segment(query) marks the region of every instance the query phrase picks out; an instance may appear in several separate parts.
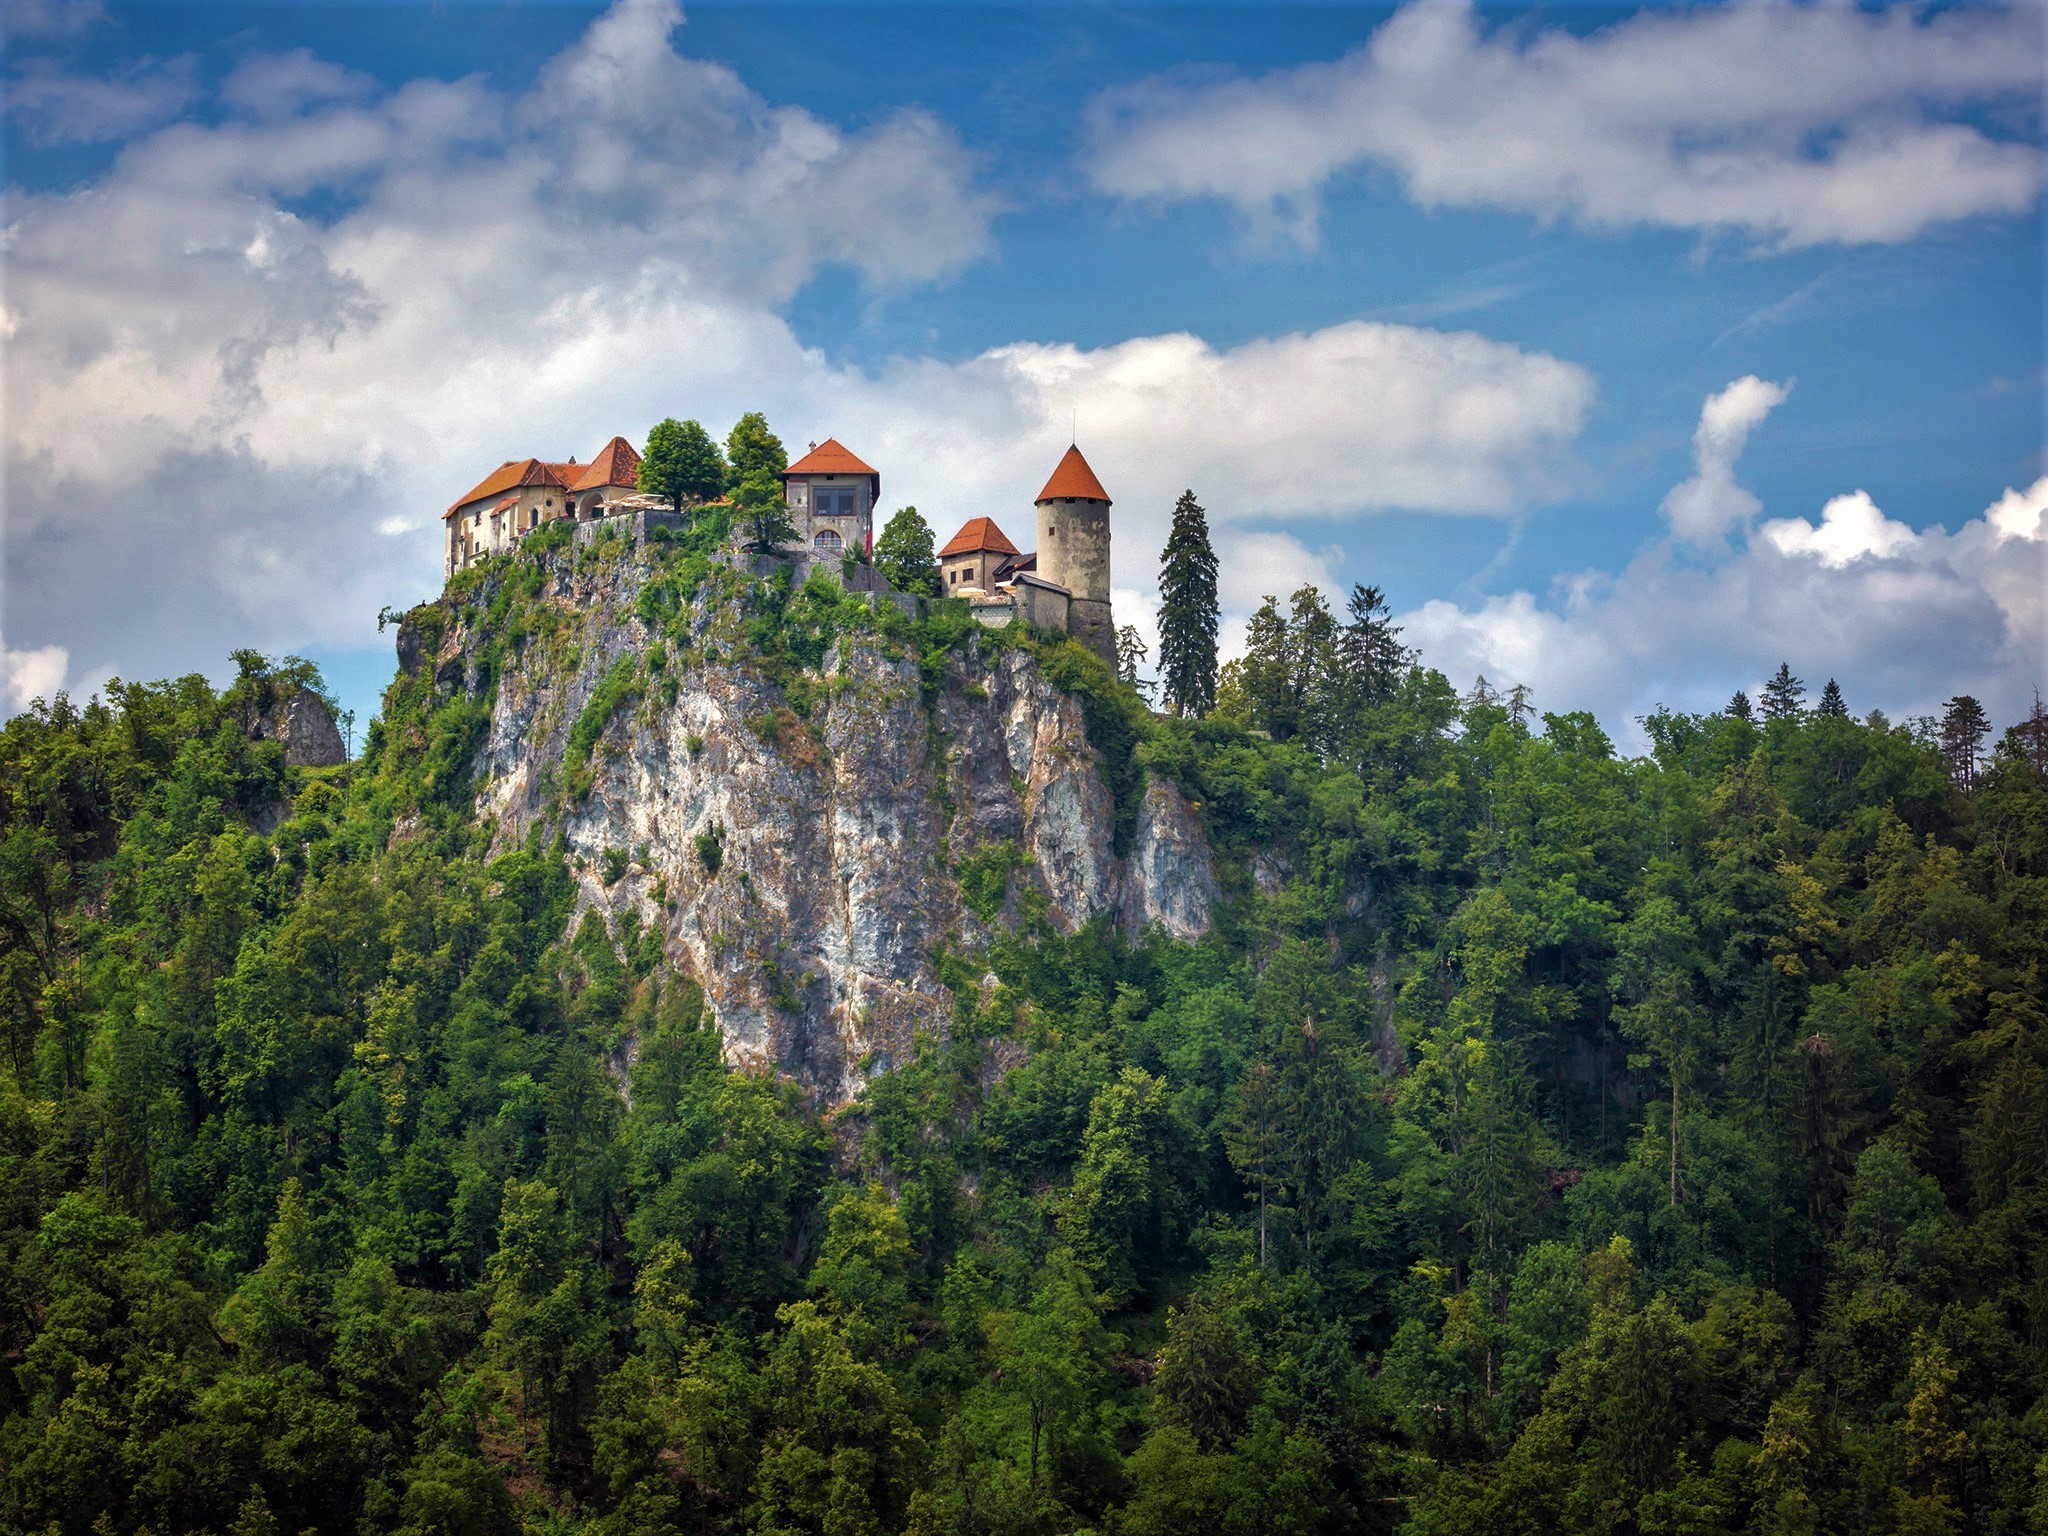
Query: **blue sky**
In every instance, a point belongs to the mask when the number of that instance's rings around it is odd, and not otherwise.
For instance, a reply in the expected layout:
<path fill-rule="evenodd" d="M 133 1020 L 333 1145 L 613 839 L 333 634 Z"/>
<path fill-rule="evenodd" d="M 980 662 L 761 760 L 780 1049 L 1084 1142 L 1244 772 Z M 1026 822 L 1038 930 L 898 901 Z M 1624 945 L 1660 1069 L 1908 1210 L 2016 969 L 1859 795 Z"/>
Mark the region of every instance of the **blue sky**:
<path fill-rule="evenodd" d="M 1119 616 L 1145 627 L 1172 495 L 1191 484 L 1215 521 L 1230 618 L 1302 581 L 1381 584 L 1429 659 L 1456 680 L 1529 681 L 1546 709 L 1594 708 L 1617 732 L 1654 703 L 1710 708 L 1787 659 L 1814 683 L 1838 675 L 1853 706 L 1909 715 L 1971 690 L 2005 720 L 2046 680 L 2039 11 L 1472 9 L 1442 0 L 1404 7 L 672 7 L 94 5 L 8 3 L 4 689 L 8 708 L 52 687 L 223 666 L 236 644 L 311 654 L 365 719 L 392 665 L 374 616 L 438 588 L 438 510 L 501 458 L 579 455 L 672 413 L 723 426 L 758 405 L 792 445 L 835 434 L 883 470 L 885 501 L 915 500 L 941 533 L 982 512 L 1028 540 L 1031 497 L 1072 423 L 1117 504 Z"/>

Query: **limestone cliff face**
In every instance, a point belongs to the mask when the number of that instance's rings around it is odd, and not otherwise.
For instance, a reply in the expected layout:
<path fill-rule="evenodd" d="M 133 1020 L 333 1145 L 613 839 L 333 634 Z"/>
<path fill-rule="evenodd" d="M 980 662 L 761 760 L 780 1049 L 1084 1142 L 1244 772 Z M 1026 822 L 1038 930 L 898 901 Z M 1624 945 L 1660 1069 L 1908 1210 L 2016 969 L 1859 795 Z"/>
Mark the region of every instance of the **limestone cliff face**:
<path fill-rule="evenodd" d="M 822 697 L 803 721 L 731 636 L 717 599 L 699 602 L 686 616 L 691 640 L 646 680 L 645 697 L 613 714 L 591 754 L 588 794 L 563 793 L 561 768 L 572 727 L 619 656 L 646 659 L 657 638 L 634 610 L 650 559 L 637 550 L 582 568 L 558 558 L 537 601 L 555 606 L 571 627 L 573 664 L 506 661 L 474 769 L 479 807 L 510 845 L 539 820 L 561 827 L 580 873 L 579 910 L 631 913 L 662 931 L 668 963 L 700 982 L 734 1060 L 789 1073 L 826 1102 L 851 1098 L 866 1078 L 907 1058 L 917 1027 L 945 1027 L 953 1005 L 934 968 L 940 948 L 974 947 L 989 935 L 960 892 L 960 862 L 1004 845 L 1021 850 L 1000 923 L 1030 888 L 1063 930 L 1109 915 L 1134 935 L 1153 926 L 1182 939 L 1205 932 L 1218 890 L 1213 858 L 1194 815 L 1171 785 L 1155 777 L 1146 789 L 1126 856 L 1115 853 L 1114 810 L 1076 699 L 1052 685 L 1030 653 L 977 643 L 958 657 L 931 702 L 903 645 L 877 636 L 843 636 L 824 657 Z M 457 622 L 430 652 L 415 628 L 399 640 L 410 669 L 431 665 L 447 690 L 474 686 L 478 628 Z"/>

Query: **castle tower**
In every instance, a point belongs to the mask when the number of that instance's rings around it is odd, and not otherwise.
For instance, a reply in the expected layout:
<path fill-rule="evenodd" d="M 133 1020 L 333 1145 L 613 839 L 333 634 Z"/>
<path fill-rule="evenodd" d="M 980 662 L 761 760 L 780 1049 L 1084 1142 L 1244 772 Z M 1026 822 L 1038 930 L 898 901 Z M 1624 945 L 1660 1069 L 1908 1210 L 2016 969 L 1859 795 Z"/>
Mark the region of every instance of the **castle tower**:
<path fill-rule="evenodd" d="M 1113 665 L 1115 658 L 1115 634 L 1111 611 L 1110 498 L 1077 447 L 1071 445 L 1036 500 L 1037 514 L 1036 575 L 1070 593 L 1068 631 Z"/>

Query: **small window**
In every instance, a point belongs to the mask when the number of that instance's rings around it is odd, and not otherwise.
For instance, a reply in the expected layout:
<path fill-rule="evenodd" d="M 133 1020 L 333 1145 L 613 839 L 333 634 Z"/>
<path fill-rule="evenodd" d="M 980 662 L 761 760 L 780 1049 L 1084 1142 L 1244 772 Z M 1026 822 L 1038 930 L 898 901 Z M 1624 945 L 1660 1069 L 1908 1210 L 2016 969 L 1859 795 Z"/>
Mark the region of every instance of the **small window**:
<path fill-rule="evenodd" d="M 839 553 L 843 547 L 840 535 L 835 531 L 828 529 L 818 533 L 814 541 L 815 546 L 819 551 L 829 553 Z"/>
<path fill-rule="evenodd" d="M 1057 528 L 1055 524 L 1048 523 L 1048 538 L 1057 537 Z"/>

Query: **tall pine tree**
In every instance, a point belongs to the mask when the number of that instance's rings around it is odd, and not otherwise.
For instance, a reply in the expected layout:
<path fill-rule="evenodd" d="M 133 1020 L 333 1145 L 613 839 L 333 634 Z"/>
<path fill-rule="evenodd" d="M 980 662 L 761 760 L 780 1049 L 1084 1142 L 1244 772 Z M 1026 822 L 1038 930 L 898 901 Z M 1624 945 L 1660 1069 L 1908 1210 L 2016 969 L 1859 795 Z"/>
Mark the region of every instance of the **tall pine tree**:
<path fill-rule="evenodd" d="M 1166 708 L 1176 716 L 1207 714 L 1214 707 L 1217 683 L 1217 639 L 1219 616 L 1216 558 L 1209 539 L 1205 513 L 1190 488 L 1176 502 L 1170 535 L 1161 559 L 1160 680 Z"/>
<path fill-rule="evenodd" d="M 1941 718 L 1939 732 L 1941 750 L 1948 761 L 1952 780 L 1957 788 L 1966 791 L 1974 788 L 1977 780 L 1983 742 L 1990 730 L 1990 721 L 1980 702 L 1970 695 L 1959 695 L 1950 700 Z"/>
<path fill-rule="evenodd" d="M 1795 719 L 1804 711 L 1805 686 L 1802 680 L 1790 673 L 1789 664 L 1781 662 L 1779 669 L 1766 684 L 1762 692 L 1762 713 L 1767 721 Z"/>

